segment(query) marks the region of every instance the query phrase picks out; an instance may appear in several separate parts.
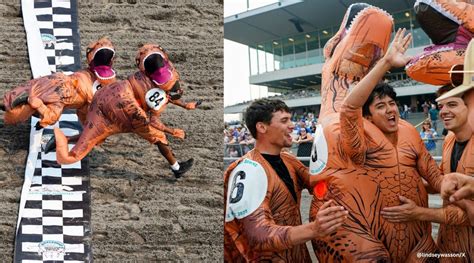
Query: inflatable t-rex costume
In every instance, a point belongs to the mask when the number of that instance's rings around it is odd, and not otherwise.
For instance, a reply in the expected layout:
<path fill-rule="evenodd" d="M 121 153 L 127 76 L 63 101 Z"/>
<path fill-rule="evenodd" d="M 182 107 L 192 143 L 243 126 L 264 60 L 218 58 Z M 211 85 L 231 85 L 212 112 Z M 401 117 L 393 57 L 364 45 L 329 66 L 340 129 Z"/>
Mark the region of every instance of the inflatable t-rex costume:
<path fill-rule="evenodd" d="M 454 64 L 463 64 L 465 50 L 469 42 L 474 37 L 474 5 L 460 1 L 446 0 L 417 0 L 415 4 L 416 18 L 422 28 L 432 40 L 433 44 L 425 49 L 422 53 L 415 57 L 407 64 L 406 69 L 407 74 L 415 80 L 425 83 L 435 85 L 446 85 L 451 83 L 449 71 Z"/>
<path fill-rule="evenodd" d="M 96 90 L 102 86 L 109 84 L 115 81 L 115 73 L 112 67 L 115 54 L 114 47 L 112 43 L 109 39 L 104 37 L 95 42 L 91 43 L 86 50 L 87 59 L 89 67 L 78 71 L 69 76 L 59 72 L 50 75 L 31 80 L 25 84 L 15 88 L 4 95 L 4 107 L 6 111 L 4 116 L 5 124 L 16 124 L 25 121 L 36 112 L 40 114 L 40 121 L 36 124 L 37 129 L 56 123 L 64 109 L 77 109 L 77 113 L 79 118 L 82 123 L 84 122 L 88 107 Z"/>
<path fill-rule="evenodd" d="M 183 103 L 180 99 L 182 92 L 179 83 L 179 76 L 164 50 L 158 45 L 147 44 L 140 48 L 136 58 L 137 65 L 140 70 L 125 80 L 111 84 L 96 93 L 90 106 L 81 136 L 72 150 L 68 152 L 66 137 L 59 129 L 55 129 L 57 159 L 58 163 L 65 164 L 73 163 L 85 157 L 92 149 L 96 145 L 100 143 L 112 134 L 133 132 L 154 144 L 168 145 L 165 132 L 182 139 L 185 137 L 184 131 L 180 129 L 170 129 L 160 122 L 159 118 L 169 102 L 187 109 L 194 109 L 200 102 Z"/>
<path fill-rule="evenodd" d="M 364 77 L 387 50 L 393 23 L 391 17 L 384 11 L 366 4 L 352 4 L 347 11 L 340 29 L 325 47 L 326 61 L 323 68 L 322 85 L 321 89 L 322 103 L 318 127 L 316 132 L 310 166 L 311 180 L 315 186 L 310 215 L 311 221 L 325 200 L 333 199 L 349 211 L 348 219 L 342 228 L 328 238 L 313 240 L 313 247 L 320 262 L 407 262 L 419 260 L 416 256 L 417 252 L 435 252 L 437 248 L 431 237 L 431 225 L 425 222 L 417 222 L 402 224 L 393 224 L 382 218 L 380 212 L 383 207 L 399 205 L 399 195 L 410 196 L 421 206 L 427 206 L 427 196 L 420 175 L 439 188 L 440 173 L 420 139 L 416 140 L 418 134 L 414 128 L 404 121 L 399 122 L 399 141 L 396 146 L 392 145 L 375 125 L 362 118 L 362 111 L 353 111 L 349 108 L 345 109 L 346 118 L 344 123 L 340 122 L 342 104 L 351 86 Z"/>

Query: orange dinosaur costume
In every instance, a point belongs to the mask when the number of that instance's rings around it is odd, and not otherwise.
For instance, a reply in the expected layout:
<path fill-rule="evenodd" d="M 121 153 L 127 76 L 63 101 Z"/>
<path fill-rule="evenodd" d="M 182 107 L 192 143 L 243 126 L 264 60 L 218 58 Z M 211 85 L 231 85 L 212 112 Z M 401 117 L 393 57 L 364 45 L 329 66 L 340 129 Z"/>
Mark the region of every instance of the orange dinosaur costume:
<path fill-rule="evenodd" d="M 32 80 L 21 86 L 15 88 L 4 95 L 4 102 L 5 112 L 4 119 L 6 124 L 16 124 L 25 121 L 29 118 L 37 111 L 40 116 L 40 120 L 37 125 L 37 129 L 56 123 L 64 109 L 77 109 L 77 113 L 80 120 L 83 124 L 90 103 L 94 94 L 102 85 L 106 85 L 115 81 L 115 73 L 112 68 L 115 53 L 113 43 L 107 38 L 102 38 L 97 41 L 89 45 L 87 49 L 87 59 L 89 67 L 76 72 L 71 75 L 67 75 L 58 72 L 50 75 Z"/>
<path fill-rule="evenodd" d="M 68 152 L 66 137 L 59 129 L 55 129 L 57 159 L 58 163 L 65 164 L 73 163 L 85 157 L 92 149 L 96 145 L 100 143 L 112 134 L 133 132 L 139 135 L 151 143 L 159 143 L 168 144 L 165 133 L 167 132 L 178 138 L 184 139 L 184 132 L 179 129 L 170 129 L 160 122 L 159 118 L 169 102 L 188 109 L 194 109 L 199 103 L 192 103 L 184 104 L 179 100 L 182 90 L 179 85 L 179 75 L 161 47 L 157 45 L 148 44 L 141 47 L 135 59 L 140 70 L 125 80 L 111 84 L 96 93 L 90 106 L 81 136 L 72 150 Z"/>
<path fill-rule="evenodd" d="M 441 251 L 445 253 L 455 253 L 462 252 L 466 253 L 466 257 L 462 258 L 453 258 L 451 262 L 472 262 L 474 259 L 474 242 L 471 241 L 474 236 L 473 226 L 471 228 L 469 217 L 466 211 L 454 205 L 444 206 L 446 218 L 446 222 L 449 222 L 449 225 L 445 224 L 440 224 L 438 235 L 438 245 Z M 464 174 L 474 176 L 474 134 L 467 144 L 455 172 Z M 449 133 L 446 137 L 443 146 L 443 153 L 441 167 L 444 174 L 447 174 L 454 171 L 450 170 L 451 156 L 455 141 L 455 137 L 453 133 Z"/>
<path fill-rule="evenodd" d="M 298 201 L 293 200 L 288 189 L 272 167 L 256 149 L 254 149 L 229 166 L 224 175 L 224 187 L 226 195 L 225 204 L 231 203 L 225 208 L 224 258 L 225 262 L 312 262 L 305 244 L 290 246 L 288 231 L 291 226 L 302 225 L 300 212 L 301 190 L 309 188 L 309 174 L 306 167 L 293 156 L 287 153 L 281 153 L 280 156 L 288 170 L 293 181 Z M 235 207 L 234 203 L 244 203 L 243 207 Z M 241 196 L 244 188 L 247 195 Z M 235 197 L 231 194 L 236 191 Z M 238 198 L 244 198 L 243 202 Z"/>
<path fill-rule="evenodd" d="M 474 35 L 474 5 L 462 1 L 444 0 L 417 0 L 415 7 L 417 21 L 433 42 L 433 45 L 426 47 L 422 53 L 414 58 L 407 64 L 406 69 L 407 74 L 413 79 L 425 83 L 435 85 L 446 85 L 451 83 L 449 71 L 452 65 L 459 64 L 463 64 L 465 48 Z"/>
<path fill-rule="evenodd" d="M 315 188 L 310 214 L 311 221 L 325 200 L 333 199 L 349 211 L 349 217 L 343 227 L 330 237 L 313 240 L 313 247 L 318 258 L 322 262 L 417 262 L 425 259 L 417 259 L 416 252 L 436 252 L 437 248 L 431 236 L 431 227 L 429 223 L 421 222 L 393 224 L 381 217 L 380 212 L 383 207 L 399 204 L 398 195 L 410 196 L 421 206 L 428 206 L 427 196 L 420 175 L 426 179 L 438 189 L 441 180 L 440 171 L 425 148 L 416 130 L 408 122 L 400 121 L 398 127 L 398 143 L 395 147 L 374 124 L 362 118 L 362 109 L 355 109 L 349 105 L 342 105 L 350 87 L 365 76 L 386 51 L 392 28 L 392 19 L 387 13 L 377 8 L 363 4 L 355 4 L 349 7 L 340 29 L 325 47 L 326 61 L 323 67 L 321 116 L 315 137 L 310 167 L 311 181 Z"/>

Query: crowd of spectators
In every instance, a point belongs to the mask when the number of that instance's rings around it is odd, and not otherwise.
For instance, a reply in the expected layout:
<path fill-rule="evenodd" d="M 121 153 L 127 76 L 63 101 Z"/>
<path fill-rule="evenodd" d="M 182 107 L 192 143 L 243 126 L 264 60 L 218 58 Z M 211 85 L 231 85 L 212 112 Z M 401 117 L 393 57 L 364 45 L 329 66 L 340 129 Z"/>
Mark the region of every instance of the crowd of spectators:
<path fill-rule="evenodd" d="M 233 121 L 225 124 L 224 135 L 224 143 L 225 147 L 224 152 L 224 157 L 241 157 L 254 147 L 255 140 L 243 124 L 237 121 Z M 299 156 L 309 156 L 310 154 L 311 146 L 314 134 L 316 131 L 316 127 L 317 119 L 313 113 L 309 112 L 309 113 L 300 114 L 294 113 L 292 115 L 292 120 L 295 125 L 295 128 L 293 132 L 293 142 L 295 146 L 295 151 L 293 152 Z"/>

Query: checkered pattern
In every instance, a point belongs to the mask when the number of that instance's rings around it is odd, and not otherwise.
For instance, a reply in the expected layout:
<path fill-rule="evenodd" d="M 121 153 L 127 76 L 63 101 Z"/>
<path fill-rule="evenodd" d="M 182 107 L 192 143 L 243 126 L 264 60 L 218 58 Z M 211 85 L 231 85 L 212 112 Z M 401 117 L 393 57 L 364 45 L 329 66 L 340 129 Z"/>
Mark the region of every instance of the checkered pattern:
<path fill-rule="evenodd" d="M 30 138 L 30 151 L 20 205 L 19 222 L 15 244 L 15 262 L 92 262 L 90 223 L 90 188 L 88 159 L 69 165 L 59 165 L 56 161 L 56 152 L 45 154 L 41 149 L 41 141 L 47 142 L 53 133 L 53 127 L 48 127 L 39 132 L 34 131 L 34 126 L 39 119 L 33 117 L 31 121 L 32 125 L 32 130 Z M 76 0 L 34 0 L 34 12 L 36 16 L 51 72 L 61 71 L 68 74 L 80 69 L 80 49 L 77 22 Z M 65 111 L 56 125 L 68 136 L 78 134 L 82 128 L 74 111 Z"/>
<path fill-rule="evenodd" d="M 34 0 L 34 10 L 38 23 L 51 72 L 55 72 L 60 71 L 66 74 L 70 74 L 80 68 L 80 47 L 79 43 L 76 8 L 70 8 L 76 6 L 76 2 L 72 0 L 48 0 L 44 1 Z"/>
<path fill-rule="evenodd" d="M 17 235 L 15 257 L 15 262 L 46 262 L 50 261 L 61 262 L 86 262 L 90 256 L 90 183 L 88 173 L 88 159 L 69 165 L 59 165 L 56 161 L 56 152 L 46 154 L 42 151 L 37 154 L 36 164 L 30 188 L 26 198 L 26 203 L 22 215 L 22 219 Z M 63 113 L 57 124 L 67 136 L 78 134 L 81 128 L 76 115 L 72 112 Z M 44 128 L 43 135 L 44 141 L 48 141 L 53 133 L 53 127 Z M 48 246 L 54 247 L 48 249 Z"/>

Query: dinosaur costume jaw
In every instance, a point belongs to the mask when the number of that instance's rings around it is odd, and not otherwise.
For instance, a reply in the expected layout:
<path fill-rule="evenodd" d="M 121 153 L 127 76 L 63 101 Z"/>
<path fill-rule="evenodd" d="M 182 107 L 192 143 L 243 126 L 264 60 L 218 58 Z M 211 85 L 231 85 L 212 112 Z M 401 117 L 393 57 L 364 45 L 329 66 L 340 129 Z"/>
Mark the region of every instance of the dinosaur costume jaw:
<path fill-rule="evenodd" d="M 346 12 L 339 31 L 326 44 L 324 50 L 326 61 L 323 67 L 323 80 L 321 89 L 322 103 L 320 116 L 324 116 L 331 113 L 338 112 L 343 100 L 348 92 L 350 85 L 364 77 L 373 66 L 384 54 L 388 47 L 391 33 L 393 26 L 393 18 L 385 11 L 379 8 L 365 4 L 357 3 L 351 5 Z"/>
<path fill-rule="evenodd" d="M 112 67 L 115 56 L 115 50 L 113 44 L 107 37 L 103 37 L 97 41 L 92 43 L 87 47 L 86 54 L 87 59 L 89 68 L 94 74 L 97 79 L 102 85 L 106 85 L 111 83 L 115 81 L 116 74 Z"/>
<path fill-rule="evenodd" d="M 466 47 L 474 35 L 474 20 L 471 19 L 474 14 L 474 6 L 468 3 L 445 0 L 417 0 L 414 7 L 416 14 L 416 18 L 422 28 L 433 42 L 433 45 L 426 47 L 422 53 L 412 58 L 405 68 L 409 76 L 414 79 L 421 82 L 434 85 L 445 85 L 450 84 L 449 71 L 452 66 L 456 64 L 462 64 Z"/>
<path fill-rule="evenodd" d="M 115 51 L 111 48 L 107 47 L 102 47 L 95 51 L 93 57 L 90 67 L 93 71 L 97 78 L 104 81 L 111 80 L 115 78 L 117 73 L 112 69 L 113 59 L 115 55 Z"/>

